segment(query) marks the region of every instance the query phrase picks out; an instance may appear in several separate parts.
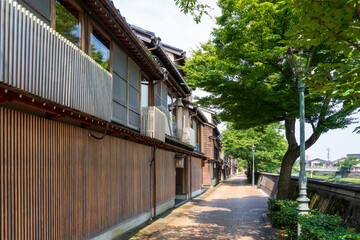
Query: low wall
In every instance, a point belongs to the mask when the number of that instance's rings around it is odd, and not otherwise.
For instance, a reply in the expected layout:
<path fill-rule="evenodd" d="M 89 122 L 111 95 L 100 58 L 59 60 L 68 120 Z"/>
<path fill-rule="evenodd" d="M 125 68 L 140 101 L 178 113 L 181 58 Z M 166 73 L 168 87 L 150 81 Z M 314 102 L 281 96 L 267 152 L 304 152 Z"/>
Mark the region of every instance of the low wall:
<path fill-rule="evenodd" d="M 348 227 L 353 228 L 360 232 L 360 209 L 360 186 L 355 184 L 329 181 L 322 179 L 308 179 L 308 196 L 310 200 L 310 208 L 319 210 L 321 212 L 333 215 L 341 216 L 345 221 L 345 223 Z M 258 182 L 258 187 L 259 187 L 272 198 L 277 196 L 278 184 L 279 175 L 273 174 L 261 173 Z M 295 200 L 298 196 L 298 177 L 291 177 L 290 195 L 289 198 Z"/>

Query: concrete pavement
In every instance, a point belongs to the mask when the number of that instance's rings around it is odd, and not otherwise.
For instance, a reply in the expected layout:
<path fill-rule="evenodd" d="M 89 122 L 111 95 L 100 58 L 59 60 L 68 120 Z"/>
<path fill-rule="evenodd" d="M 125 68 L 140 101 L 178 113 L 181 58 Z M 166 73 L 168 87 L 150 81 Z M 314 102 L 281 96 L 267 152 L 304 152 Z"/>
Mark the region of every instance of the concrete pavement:
<path fill-rule="evenodd" d="M 191 239 L 239 239 L 244 240 L 277 239 L 274 231 L 266 222 L 263 217 L 263 213 L 267 212 L 267 195 L 259 189 L 252 187 L 246 183 L 245 175 L 235 176 L 228 180 L 224 181 L 216 187 L 209 190 L 205 193 L 197 198 L 172 211 L 169 215 L 159 219 L 138 232 L 131 239 L 135 240 L 150 239 L 180 239 L 184 240 Z"/>

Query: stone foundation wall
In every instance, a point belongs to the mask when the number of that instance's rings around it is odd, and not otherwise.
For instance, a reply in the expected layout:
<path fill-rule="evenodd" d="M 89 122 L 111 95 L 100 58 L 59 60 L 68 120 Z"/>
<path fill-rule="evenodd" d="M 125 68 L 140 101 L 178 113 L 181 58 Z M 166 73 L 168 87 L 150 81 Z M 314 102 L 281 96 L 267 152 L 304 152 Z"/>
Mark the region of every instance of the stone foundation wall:
<path fill-rule="evenodd" d="M 333 215 L 341 216 L 345 221 L 345 223 L 348 227 L 356 229 L 356 231 L 360 232 L 360 186 L 355 184 L 338 182 L 333 182 L 325 180 L 315 179 L 308 179 L 308 196 L 310 200 L 310 209 L 316 209 L 321 212 Z M 258 181 L 258 186 L 271 197 L 276 197 L 277 191 L 277 186 L 279 175 L 273 174 L 261 173 L 260 177 Z M 295 200 L 298 196 L 298 177 L 292 177 L 291 182 L 290 199 Z"/>

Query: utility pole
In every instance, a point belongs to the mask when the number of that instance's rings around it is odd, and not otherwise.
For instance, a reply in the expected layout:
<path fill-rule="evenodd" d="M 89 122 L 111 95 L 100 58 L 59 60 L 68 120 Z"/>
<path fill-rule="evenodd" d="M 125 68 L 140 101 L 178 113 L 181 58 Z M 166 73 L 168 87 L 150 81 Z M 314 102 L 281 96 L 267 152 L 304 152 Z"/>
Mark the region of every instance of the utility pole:
<path fill-rule="evenodd" d="M 330 148 L 327 148 L 327 158 L 328 162 L 327 163 L 329 167 L 330 165 Z"/>

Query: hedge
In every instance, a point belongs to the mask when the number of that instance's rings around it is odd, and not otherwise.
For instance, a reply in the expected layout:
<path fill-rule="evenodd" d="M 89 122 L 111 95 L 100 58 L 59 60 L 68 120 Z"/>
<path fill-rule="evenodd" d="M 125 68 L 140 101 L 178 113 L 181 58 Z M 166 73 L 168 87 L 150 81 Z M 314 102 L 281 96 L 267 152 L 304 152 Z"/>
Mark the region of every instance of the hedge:
<path fill-rule="evenodd" d="M 300 222 L 302 231 L 301 239 L 322 240 L 337 240 L 341 239 L 354 240 L 360 240 L 360 234 L 355 233 L 352 229 L 348 229 L 342 225 L 343 221 L 340 217 L 326 214 L 311 209 L 309 214 L 299 216 L 297 212 L 297 201 L 280 200 L 275 198 L 271 198 L 268 200 L 268 204 L 272 225 L 277 228 L 285 229 L 289 239 L 297 239 L 297 223 Z"/>

